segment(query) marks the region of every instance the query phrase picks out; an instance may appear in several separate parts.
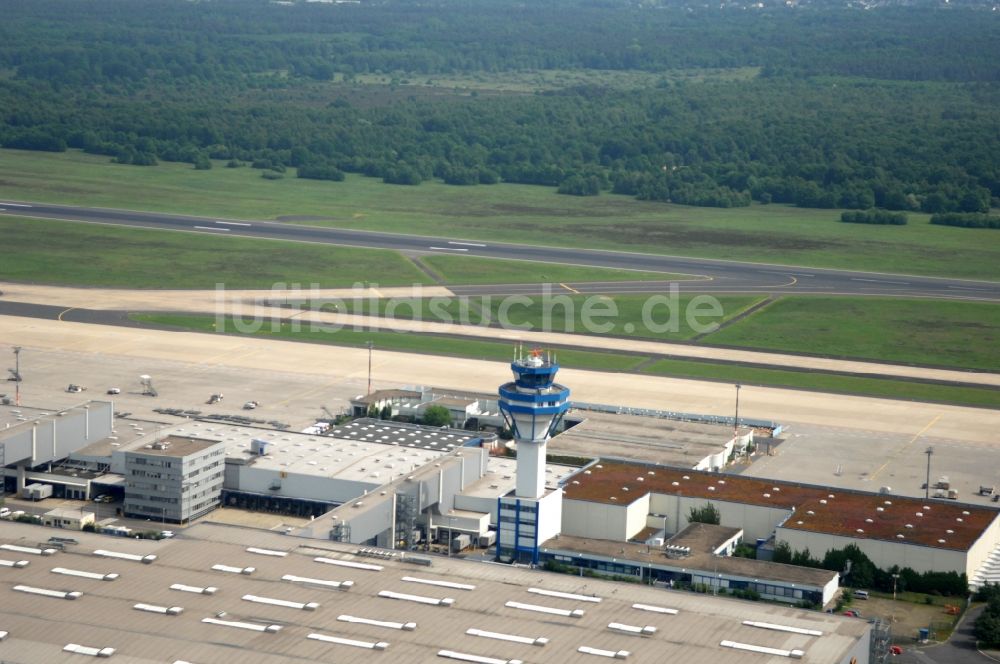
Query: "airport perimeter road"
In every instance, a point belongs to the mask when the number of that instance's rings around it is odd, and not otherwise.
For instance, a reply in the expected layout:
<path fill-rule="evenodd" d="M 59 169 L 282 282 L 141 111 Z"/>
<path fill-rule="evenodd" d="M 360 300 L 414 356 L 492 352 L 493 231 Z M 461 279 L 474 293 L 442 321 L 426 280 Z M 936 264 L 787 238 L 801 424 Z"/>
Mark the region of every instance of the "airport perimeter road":
<path fill-rule="evenodd" d="M 675 282 L 683 292 L 756 292 L 909 296 L 989 301 L 1000 301 L 1000 282 L 990 282 L 784 266 L 614 251 L 509 244 L 481 241 L 317 227 L 265 221 L 230 220 L 111 209 L 64 206 L 23 202 L 0 202 L 0 213 L 34 217 L 232 236 L 302 241 L 348 246 L 389 249 L 412 253 L 437 253 L 658 272 L 703 275 L 711 279 Z M 644 288 L 661 292 L 665 285 L 661 284 L 614 284 L 592 285 L 582 292 L 644 292 Z M 538 292 L 539 285 L 525 287 L 491 286 L 468 287 L 459 294 Z"/>

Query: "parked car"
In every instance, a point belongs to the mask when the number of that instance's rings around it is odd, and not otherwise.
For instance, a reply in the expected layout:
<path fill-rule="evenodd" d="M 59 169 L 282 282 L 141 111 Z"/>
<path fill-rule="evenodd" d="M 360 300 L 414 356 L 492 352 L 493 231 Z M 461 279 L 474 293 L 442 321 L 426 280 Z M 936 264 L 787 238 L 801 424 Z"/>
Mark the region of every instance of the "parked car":
<path fill-rule="evenodd" d="M 117 395 L 121 392 L 120 388 L 114 387 L 107 389 L 107 394 L 112 395 Z"/>

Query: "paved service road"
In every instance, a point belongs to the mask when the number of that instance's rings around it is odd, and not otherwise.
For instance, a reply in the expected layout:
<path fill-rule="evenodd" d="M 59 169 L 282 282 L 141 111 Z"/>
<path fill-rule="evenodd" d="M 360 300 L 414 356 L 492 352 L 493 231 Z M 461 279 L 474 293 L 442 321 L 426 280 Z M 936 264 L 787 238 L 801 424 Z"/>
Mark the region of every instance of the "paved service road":
<path fill-rule="evenodd" d="M 976 641 L 973 635 L 973 628 L 975 620 L 982 611 L 982 607 L 969 611 L 964 617 L 950 639 L 945 643 L 926 646 L 916 645 L 908 647 L 904 646 L 904 654 L 891 660 L 900 664 L 988 664 L 995 661 L 979 652 L 976 648 Z"/>
<path fill-rule="evenodd" d="M 304 241 L 338 245 L 389 249 L 407 252 L 437 253 L 658 272 L 703 275 L 709 279 L 676 282 L 681 290 L 688 292 L 753 292 L 819 294 L 890 295 L 990 301 L 1000 301 L 1000 282 L 990 282 L 784 266 L 614 251 L 524 245 L 308 226 L 266 221 L 241 221 L 112 209 L 62 206 L 39 203 L 0 202 L 0 214 L 13 214 L 44 218 L 204 233 L 219 236 L 233 236 Z M 666 283 L 633 283 L 627 284 L 592 284 L 574 289 L 583 292 L 662 292 Z M 539 292 L 540 285 L 522 286 L 480 286 L 455 290 L 459 294 Z"/>

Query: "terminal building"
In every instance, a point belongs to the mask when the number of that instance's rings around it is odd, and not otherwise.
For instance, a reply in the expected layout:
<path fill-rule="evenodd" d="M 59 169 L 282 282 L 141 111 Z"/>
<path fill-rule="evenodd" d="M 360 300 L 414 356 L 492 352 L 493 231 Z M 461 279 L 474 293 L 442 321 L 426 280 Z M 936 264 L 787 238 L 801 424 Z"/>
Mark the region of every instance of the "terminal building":
<path fill-rule="evenodd" d="M 290 533 L 299 537 L 400 550 L 420 549 L 437 540 L 450 547 L 488 547 L 497 561 L 557 565 L 637 576 L 655 584 L 702 584 L 729 591 L 749 588 L 769 597 L 828 604 L 836 588 L 830 574 L 798 572 L 763 561 L 735 560 L 728 555 L 737 542 L 755 546 L 763 559 L 776 542 L 816 554 L 855 543 L 880 567 L 905 566 L 918 571 L 952 571 L 989 581 L 1000 551 L 1000 523 L 996 509 L 933 499 L 926 500 L 775 481 L 717 472 L 732 458 L 745 452 L 759 426 L 719 436 L 704 423 L 667 421 L 660 414 L 616 415 L 591 405 L 585 412 L 569 410 L 569 390 L 554 381 L 559 366 L 548 355 L 533 353 L 510 364 L 514 379 L 500 387 L 496 405 L 514 438 L 517 460 L 500 454 L 493 434 L 364 418 L 328 428 L 312 427 L 302 434 L 201 420 L 169 425 L 113 419 L 111 403 L 98 402 L 25 420 L 0 430 L 0 445 L 8 490 L 50 484 L 56 497 L 91 499 L 100 492 L 122 498 L 122 514 L 173 523 L 186 522 L 221 505 L 315 517 Z M 689 512 L 709 504 L 719 512 L 722 530 L 691 540 Z M 600 452 L 635 455 L 639 460 L 608 457 L 584 461 Z M 570 416 L 578 423 L 552 438 Z"/>

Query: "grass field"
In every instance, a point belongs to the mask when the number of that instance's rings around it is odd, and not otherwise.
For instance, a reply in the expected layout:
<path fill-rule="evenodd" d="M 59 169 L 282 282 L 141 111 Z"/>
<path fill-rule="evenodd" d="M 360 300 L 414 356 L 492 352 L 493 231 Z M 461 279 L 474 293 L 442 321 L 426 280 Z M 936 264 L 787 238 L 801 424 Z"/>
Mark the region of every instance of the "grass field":
<path fill-rule="evenodd" d="M 431 255 L 418 259 L 434 272 L 441 275 L 447 284 L 473 284 L 562 283 L 608 281 L 643 281 L 680 280 L 696 278 L 690 275 L 597 268 L 536 262 L 477 258 L 447 255 Z"/>
<path fill-rule="evenodd" d="M 558 195 L 553 188 L 518 185 L 458 187 L 429 182 L 417 187 L 383 185 L 379 180 L 352 175 L 340 183 L 299 180 L 290 175 L 274 182 L 261 179 L 259 171 L 246 168 L 228 169 L 218 163 L 212 171 L 196 171 L 188 164 L 162 164 L 153 168 L 111 164 L 108 159 L 72 151 L 62 154 L 0 150 L 0 198 L 140 209 L 237 218 L 295 220 L 303 223 L 486 240 L 601 248 L 811 266 L 995 280 L 1000 248 L 990 229 L 965 229 L 929 225 L 927 215 L 911 214 L 908 226 L 874 226 L 839 223 L 839 211 L 802 209 L 778 205 L 728 209 L 685 207 L 606 194 L 595 198 Z"/>
<path fill-rule="evenodd" d="M 325 343 L 339 345 L 363 347 L 372 341 L 376 348 L 383 350 L 423 353 L 498 361 L 511 359 L 512 346 L 507 343 L 459 339 L 449 337 L 347 329 L 331 330 L 307 330 L 294 331 L 291 324 L 283 323 L 276 329 L 267 322 L 255 336 L 297 341 Z M 559 350 L 560 365 L 572 368 L 606 371 L 627 371 L 637 366 L 648 358 L 632 355 L 571 350 Z M 160 314 L 132 314 L 129 318 L 141 323 L 204 332 L 218 332 L 215 326 L 215 316 Z M 237 333 L 236 327 L 229 324 L 223 331 Z"/>
<path fill-rule="evenodd" d="M 660 360 L 642 368 L 644 373 L 674 377 L 711 380 L 752 385 L 782 387 L 907 400 L 951 403 L 992 408 L 1000 408 L 1000 390 L 982 388 L 942 385 L 905 381 L 764 368 L 747 367 L 734 365 L 683 360 Z"/>
<path fill-rule="evenodd" d="M 831 356 L 873 359 L 922 365 L 935 365 L 1000 372 L 1000 304 L 885 298 L 809 297 L 787 296 L 759 309 L 743 319 L 702 339 L 703 343 Z"/>
<path fill-rule="evenodd" d="M 162 231 L 0 216 L 0 234 L 3 256 L 0 262 L 0 279 L 22 282 L 62 285 L 132 288 L 161 288 L 210 289 L 223 282 L 227 288 L 269 288 L 277 282 L 309 284 L 318 283 L 322 287 L 349 287 L 357 281 L 369 280 L 384 285 L 431 284 L 431 280 L 410 261 L 394 251 L 352 248 Z"/>
<path fill-rule="evenodd" d="M 726 364 L 681 360 L 658 360 L 640 369 L 650 358 L 638 355 L 558 349 L 560 365 L 571 368 L 618 372 L 638 371 L 657 375 L 769 386 L 785 387 L 890 398 L 940 402 L 995 408 L 1000 406 L 1000 390 L 937 385 L 913 382 L 750 367 Z M 363 347 L 370 341 L 379 349 L 501 361 L 509 360 L 512 347 L 506 343 L 407 333 L 362 331 L 349 329 L 294 331 L 291 325 L 265 322 L 255 336 L 288 340 Z M 218 331 L 215 317 L 206 315 L 190 315 L 133 313 L 129 316 L 134 321 L 148 325 L 209 333 Z M 237 328 L 228 321 L 223 331 L 237 333 Z"/>
<path fill-rule="evenodd" d="M 668 341 L 687 341 L 700 333 L 693 325 L 717 325 L 731 319 L 763 299 L 749 296 L 721 296 L 712 298 L 721 308 L 696 319 L 688 317 L 685 312 L 693 310 L 692 301 L 703 296 L 678 295 L 674 304 L 668 305 L 669 300 L 656 302 L 650 310 L 648 327 L 644 322 L 643 310 L 651 295 L 572 295 L 556 287 L 551 297 L 529 297 L 530 301 L 499 296 L 479 296 L 440 298 L 399 298 L 345 302 L 342 310 L 340 304 L 302 303 L 305 307 L 327 311 L 470 325 L 488 325 L 491 321 L 503 328 L 575 334 L 598 334 Z"/>

